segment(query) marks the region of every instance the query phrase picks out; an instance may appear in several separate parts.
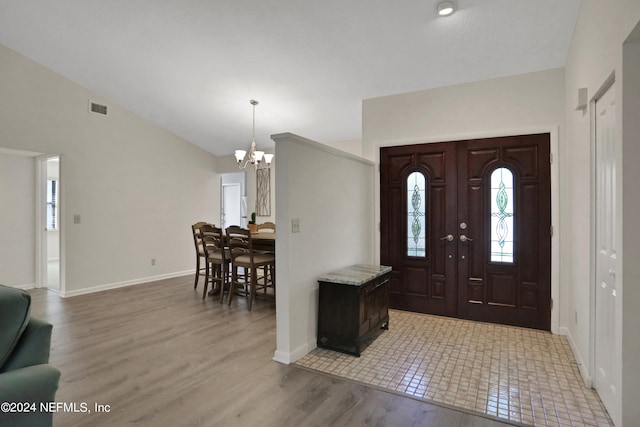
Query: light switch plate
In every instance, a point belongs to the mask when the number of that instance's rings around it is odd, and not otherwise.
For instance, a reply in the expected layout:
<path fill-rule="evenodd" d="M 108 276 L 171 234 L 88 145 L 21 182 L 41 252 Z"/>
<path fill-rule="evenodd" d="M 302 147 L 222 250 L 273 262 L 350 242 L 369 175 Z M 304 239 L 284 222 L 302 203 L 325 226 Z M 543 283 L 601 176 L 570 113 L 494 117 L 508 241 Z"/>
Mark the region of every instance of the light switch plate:
<path fill-rule="evenodd" d="M 80 224 L 81 222 L 81 215 L 75 214 L 74 213 L 73 218 L 74 224 Z"/>
<path fill-rule="evenodd" d="M 300 220 L 296 218 L 291 220 L 291 227 L 292 233 L 299 233 L 300 231 Z"/>

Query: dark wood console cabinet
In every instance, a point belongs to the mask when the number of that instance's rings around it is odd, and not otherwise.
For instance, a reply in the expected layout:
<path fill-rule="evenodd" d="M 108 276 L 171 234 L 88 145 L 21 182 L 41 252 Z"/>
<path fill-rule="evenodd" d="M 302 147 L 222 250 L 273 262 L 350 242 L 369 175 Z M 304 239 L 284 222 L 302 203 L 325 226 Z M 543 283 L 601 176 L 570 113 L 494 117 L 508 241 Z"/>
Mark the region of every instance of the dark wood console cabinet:
<path fill-rule="evenodd" d="M 373 336 L 379 329 L 389 329 L 389 317 L 388 313 L 389 301 L 388 293 L 391 268 L 383 266 L 355 265 L 328 274 L 318 279 L 319 287 L 319 300 L 317 342 L 318 347 L 330 349 L 354 355 L 359 357 L 362 343 Z"/>

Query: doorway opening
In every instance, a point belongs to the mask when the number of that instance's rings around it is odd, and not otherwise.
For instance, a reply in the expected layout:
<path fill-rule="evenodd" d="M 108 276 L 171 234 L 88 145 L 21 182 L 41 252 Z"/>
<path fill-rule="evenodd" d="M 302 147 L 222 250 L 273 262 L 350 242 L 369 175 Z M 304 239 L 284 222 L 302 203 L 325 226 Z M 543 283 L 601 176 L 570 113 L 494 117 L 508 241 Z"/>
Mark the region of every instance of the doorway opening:
<path fill-rule="evenodd" d="M 246 172 L 238 172 L 236 173 L 227 173 L 221 175 L 221 200 L 220 223 L 223 230 L 230 226 L 235 225 L 245 228 L 247 227 L 247 208 L 246 185 Z"/>
<path fill-rule="evenodd" d="M 63 291 L 62 242 L 63 217 L 62 212 L 62 188 L 60 176 L 60 156 L 54 155 L 44 155 L 36 158 L 36 164 L 37 178 L 36 185 L 37 203 L 36 207 L 37 267 L 37 287 L 43 287 L 58 292 Z"/>

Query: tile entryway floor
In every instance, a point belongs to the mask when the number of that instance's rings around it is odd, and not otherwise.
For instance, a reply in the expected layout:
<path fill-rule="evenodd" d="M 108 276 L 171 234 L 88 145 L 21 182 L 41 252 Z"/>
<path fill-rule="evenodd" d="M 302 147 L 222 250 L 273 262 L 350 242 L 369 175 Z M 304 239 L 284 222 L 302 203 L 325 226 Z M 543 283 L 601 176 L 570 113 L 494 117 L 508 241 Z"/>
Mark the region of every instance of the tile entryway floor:
<path fill-rule="evenodd" d="M 516 423 L 539 426 L 612 426 L 611 422 L 596 393 L 584 385 L 575 360 L 565 337 L 541 331 L 406 312 L 390 310 L 390 330 L 381 332 L 364 350 L 360 358 L 324 349 L 318 348 L 297 361 L 296 365 L 418 398 L 496 417 Z"/>

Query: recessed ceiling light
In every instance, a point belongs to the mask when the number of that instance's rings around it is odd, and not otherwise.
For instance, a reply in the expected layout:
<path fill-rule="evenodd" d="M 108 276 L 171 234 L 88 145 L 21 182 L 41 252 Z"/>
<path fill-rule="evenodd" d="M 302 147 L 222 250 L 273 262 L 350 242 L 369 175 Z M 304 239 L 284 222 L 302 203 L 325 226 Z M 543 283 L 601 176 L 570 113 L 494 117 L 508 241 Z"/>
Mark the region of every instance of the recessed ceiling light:
<path fill-rule="evenodd" d="M 441 16 L 448 16 L 454 13 L 455 7 L 453 3 L 449 1 L 442 1 L 444 2 L 440 2 L 437 6 L 438 14 Z"/>

